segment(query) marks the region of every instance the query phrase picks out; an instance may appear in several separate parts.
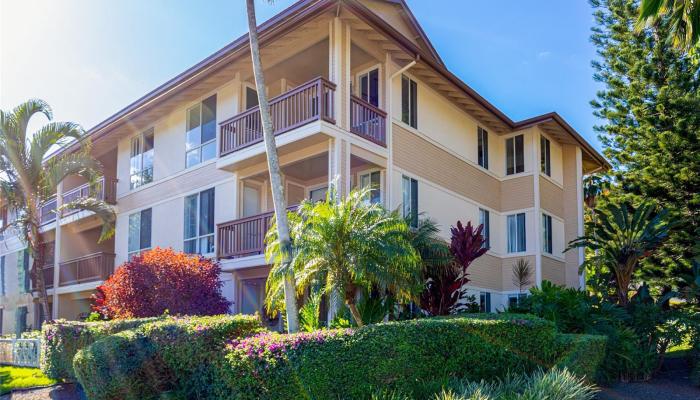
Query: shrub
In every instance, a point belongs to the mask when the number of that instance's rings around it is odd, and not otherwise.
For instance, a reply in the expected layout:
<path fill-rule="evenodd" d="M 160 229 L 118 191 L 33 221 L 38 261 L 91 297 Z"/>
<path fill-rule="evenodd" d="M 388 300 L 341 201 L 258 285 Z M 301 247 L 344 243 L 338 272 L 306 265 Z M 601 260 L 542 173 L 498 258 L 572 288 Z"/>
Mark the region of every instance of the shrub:
<path fill-rule="evenodd" d="M 226 313 L 230 304 L 221 294 L 220 266 L 216 262 L 198 255 L 190 255 L 183 253 L 177 253 L 171 249 L 156 248 L 140 255 L 122 265 L 98 290 L 93 307 L 96 311 L 108 317 L 117 319 L 146 317 L 162 315 L 166 311 L 175 315 L 214 315 Z"/>
<path fill-rule="evenodd" d="M 252 335 L 262 331 L 260 320 L 255 316 L 229 315 L 203 317 L 173 317 L 145 324 L 136 329 L 122 332 L 105 338 L 78 352 L 74 360 L 74 367 L 79 381 L 90 399 L 142 399 L 157 398 L 161 392 L 170 392 L 182 398 L 210 398 L 208 391 L 213 373 L 211 360 L 221 356 L 226 341 L 232 338 Z"/>
<path fill-rule="evenodd" d="M 533 371 L 541 365 L 550 365 L 556 357 L 556 348 L 542 345 L 555 342 L 554 324 L 534 317 L 502 314 L 423 319 L 366 326 L 356 330 L 336 330 L 294 335 L 266 334 L 231 342 L 224 364 L 215 369 L 220 375 L 213 390 L 216 398 L 254 399 L 263 398 L 367 398 L 378 388 L 389 390 L 399 389 L 414 393 L 428 382 L 451 377 L 474 379 L 482 379 L 505 376 L 509 371 L 521 373 Z"/>
<path fill-rule="evenodd" d="M 85 322 L 58 320 L 49 323 L 45 323 L 42 329 L 42 347 L 40 364 L 42 372 L 52 379 L 74 380 L 73 359 L 78 350 L 88 346 L 98 340 L 112 334 L 137 327 L 145 323 L 157 320 L 156 318 L 94 322 Z"/>
<path fill-rule="evenodd" d="M 554 369 L 546 372 L 540 370 L 529 376 L 525 375 L 508 375 L 505 379 L 493 381 L 465 382 L 454 384 L 452 388 L 444 391 L 435 397 L 436 400 L 497 400 L 506 399 L 519 400 L 544 399 L 593 400 L 597 391 L 595 387 L 587 385 L 580 377 L 566 370 Z"/>
<path fill-rule="evenodd" d="M 596 335 L 559 334 L 556 342 L 558 357 L 554 367 L 567 370 L 588 381 L 593 381 L 597 379 L 598 370 L 606 354 L 606 346 L 607 340 L 606 336 Z"/>

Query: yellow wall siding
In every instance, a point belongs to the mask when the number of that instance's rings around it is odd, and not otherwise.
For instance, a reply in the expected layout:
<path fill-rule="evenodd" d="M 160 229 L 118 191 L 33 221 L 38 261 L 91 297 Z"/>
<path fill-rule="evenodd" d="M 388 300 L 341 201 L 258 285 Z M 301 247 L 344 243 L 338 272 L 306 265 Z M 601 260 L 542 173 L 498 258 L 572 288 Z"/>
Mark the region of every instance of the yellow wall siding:
<path fill-rule="evenodd" d="M 504 180 L 501 184 L 500 210 L 506 212 L 506 211 L 519 210 L 534 207 L 534 185 L 532 176 L 528 175 Z"/>
<path fill-rule="evenodd" d="M 540 176 L 540 205 L 543 210 L 551 214 L 564 218 L 564 196 L 563 189 L 556 185 L 546 178 Z"/>
<path fill-rule="evenodd" d="M 546 256 L 542 256 L 541 264 L 542 270 L 542 279 L 547 280 L 557 285 L 567 285 L 567 276 L 566 265 L 565 263 Z"/>

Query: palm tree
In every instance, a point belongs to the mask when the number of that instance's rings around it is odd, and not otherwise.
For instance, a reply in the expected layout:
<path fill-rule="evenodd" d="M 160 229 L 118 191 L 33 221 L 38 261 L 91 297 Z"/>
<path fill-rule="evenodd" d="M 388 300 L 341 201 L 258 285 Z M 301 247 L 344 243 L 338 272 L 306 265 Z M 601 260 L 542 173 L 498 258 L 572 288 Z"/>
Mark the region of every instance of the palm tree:
<path fill-rule="evenodd" d="M 529 261 L 523 258 L 519 259 L 513 264 L 512 269 L 513 274 L 512 279 L 513 284 L 518 287 L 520 295 L 523 293 L 523 288 L 527 286 L 532 284 L 532 275 Z"/>
<path fill-rule="evenodd" d="M 584 267 L 588 264 L 597 265 L 605 265 L 612 271 L 616 286 L 616 294 L 618 303 L 624 307 L 628 304 L 630 287 L 633 276 L 640 260 L 648 256 L 668 238 L 669 231 L 676 223 L 669 218 L 668 211 L 664 209 L 657 213 L 653 204 L 645 203 L 636 208 L 626 203 L 621 205 L 609 204 L 602 210 L 594 210 L 597 218 L 587 223 L 587 234 L 571 241 L 565 251 L 580 247 L 586 247 L 596 251 L 596 255 L 585 261 Z"/>
<path fill-rule="evenodd" d="M 270 177 L 273 202 L 276 215 L 277 233 L 280 245 L 280 262 L 281 268 L 284 272 L 284 293 L 288 332 L 292 333 L 299 331 L 299 316 L 295 296 L 295 276 L 290 266 L 291 252 L 291 245 L 286 208 L 286 202 L 283 184 L 282 172 L 279 165 L 279 161 L 268 100 L 266 93 L 266 87 L 259 46 L 254 0 L 246 0 L 247 8 L 251 54 L 257 92 L 265 146 Z"/>
<path fill-rule="evenodd" d="M 303 293 L 308 288 L 320 284 L 322 292 L 328 295 L 339 294 L 349 309 L 358 326 L 363 326 L 364 322 L 357 306 L 357 299 L 362 290 L 378 289 L 383 293 L 389 293 L 398 301 L 410 301 L 420 289 L 420 257 L 411 244 L 408 226 L 396 212 L 388 212 L 380 205 L 366 202 L 370 188 L 352 190 L 345 199 L 336 202 L 335 185 L 331 185 L 325 202 L 304 201 L 295 215 L 290 213 L 291 232 L 294 248 L 290 264 L 295 272 L 298 293 Z M 266 239 L 266 257 L 273 266 L 268 278 L 266 303 L 269 309 L 278 306 L 282 290 L 282 280 L 288 270 L 281 258 L 283 253 L 277 231 L 273 226 L 268 233 Z"/>
<path fill-rule="evenodd" d="M 31 275 L 37 286 L 38 293 L 44 315 L 50 316 L 43 271 L 45 247 L 41 226 L 40 213 L 42 202 L 52 196 L 59 184 L 70 175 L 82 176 L 89 182 L 95 182 L 100 175 L 101 165 L 89 155 L 89 146 L 86 141 L 78 152 L 50 156 L 55 149 L 73 140 L 82 140 L 85 132 L 79 125 L 69 122 L 50 122 L 31 135 L 27 136 L 27 125 L 34 114 L 43 114 L 51 121 L 52 111 L 48 104 L 40 100 L 30 100 L 9 111 L 0 111 L 0 194 L 8 204 L 8 208 L 14 209 L 17 216 L 14 221 L 4 226 L 2 230 L 12 227 L 25 242 L 33 260 Z M 90 210 L 103 220 L 101 241 L 113 235 L 115 216 L 113 209 L 102 201 L 92 198 L 85 198 L 63 205 L 62 209 Z"/>
<path fill-rule="evenodd" d="M 638 29 L 653 25 L 664 19 L 668 19 L 669 37 L 675 47 L 688 50 L 696 46 L 700 38 L 700 2 L 696 0 L 642 0 L 640 6 L 640 10 L 638 22 Z"/>

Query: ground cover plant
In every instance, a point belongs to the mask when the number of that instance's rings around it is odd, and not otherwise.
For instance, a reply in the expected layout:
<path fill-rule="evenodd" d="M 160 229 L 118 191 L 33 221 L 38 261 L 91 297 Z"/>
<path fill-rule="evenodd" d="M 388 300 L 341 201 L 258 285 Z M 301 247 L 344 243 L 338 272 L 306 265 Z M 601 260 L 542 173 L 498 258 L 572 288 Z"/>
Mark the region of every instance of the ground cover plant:
<path fill-rule="evenodd" d="M 19 389 L 42 386 L 48 386 L 56 383 L 56 380 L 49 378 L 36 368 L 31 368 L 7 366 L 0 366 L 0 395 L 6 394 L 15 389 Z"/>

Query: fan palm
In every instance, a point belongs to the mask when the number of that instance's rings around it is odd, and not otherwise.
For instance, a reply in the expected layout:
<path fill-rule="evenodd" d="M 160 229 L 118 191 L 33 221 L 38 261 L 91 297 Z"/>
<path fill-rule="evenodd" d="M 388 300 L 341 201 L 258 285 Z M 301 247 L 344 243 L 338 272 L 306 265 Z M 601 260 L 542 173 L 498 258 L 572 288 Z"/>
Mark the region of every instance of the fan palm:
<path fill-rule="evenodd" d="M 6 202 L 9 208 L 15 210 L 16 218 L 4 226 L 2 230 L 12 227 L 25 242 L 33 260 L 31 274 L 37 290 L 44 315 L 50 316 L 43 271 L 45 249 L 43 234 L 40 229 L 41 225 L 41 204 L 54 194 L 57 187 L 66 177 L 73 175 L 81 176 L 94 183 L 100 174 L 101 165 L 90 156 L 87 141 L 78 152 L 49 156 L 56 147 L 65 145 L 72 140 L 81 140 L 85 132 L 79 125 L 69 122 L 50 122 L 31 135 L 27 136 L 27 127 L 30 120 L 35 114 L 42 114 L 52 121 L 52 111 L 48 104 L 40 100 L 30 100 L 9 111 L 0 111 L 0 195 Z M 62 205 L 64 209 L 87 210 L 92 211 L 103 220 L 101 240 L 105 239 L 113 233 L 115 216 L 113 209 L 102 201 L 92 198 L 85 198 Z"/>
<path fill-rule="evenodd" d="M 259 104 L 259 111 L 261 119 L 271 185 L 273 203 L 277 218 L 277 234 L 279 239 L 280 261 L 284 271 L 284 281 L 285 305 L 288 331 L 291 333 L 299 331 L 299 315 L 295 298 L 295 282 L 294 274 L 290 267 L 291 245 L 289 230 L 289 223 L 287 219 L 286 204 L 282 175 L 277 150 L 269 104 L 266 92 L 266 87 L 259 45 L 254 0 L 246 0 L 252 63 Z M 272 0 L 268 0 L 271 4 Z"/>
<path fill-rule="evenodd" d="M 700 2 L 696 0 L 641 0 L 638 27 L 641 28 L 657 23 L 663 19 L 668 19 L 668 23 L 670 38 L 675 47 L 689 49 L 695 46 L 700 39 Z"/>
<path fill-rule="evenodd" d="M 356 304 L 360 291 L 375 288 L 390 293 L 398 300 L 411 300 L 420 289 L 420 257 L 411 244 L 408 226 L 396 212 L 388 212 L 380 205 L 366 202 L 371 188 L 352 190 L 344 200 L 337 201 L 333 184 L 324 202 L 303 201 L 296 214 L 290 214 L 290 231 L 294 249 L 290 264 L 295 272 L 298 294 L 303 293 L 307 288 L 320 284 L 322 292 L 328 295 L 338 294 L 346 304 L 359 327 L 365 324 Z M 283 279 L 286 272 L 277 230 L 274 226 L 267 233 L 266 257 L 273 265 L 268 278 L 266 303 L 269 309 L 278 307 L 283 288 Z"/>
<path fill-rule="evenodd" d="M 675 223 L 669 218 L 668 211 L 664 209 L 657 213 L 654 206 L 647 202 L 635 208 L 628 204 L 617 205 L 609 204 L 603 209 L 594 210 L 597 218 L 587 223 L 587 234 L 571 241 L 565 251 L 581 247 L 586 247 L 596 251 L 595 255 L 586 260 L 584 267 L 588 264 L 595 265 L 606 265 L 613 273 L 618 303 L 624 307 L 628 304 L 630 287 L 633 276 L 640 260 L 648 256 L 668 238 L 669 231 Z"/>

